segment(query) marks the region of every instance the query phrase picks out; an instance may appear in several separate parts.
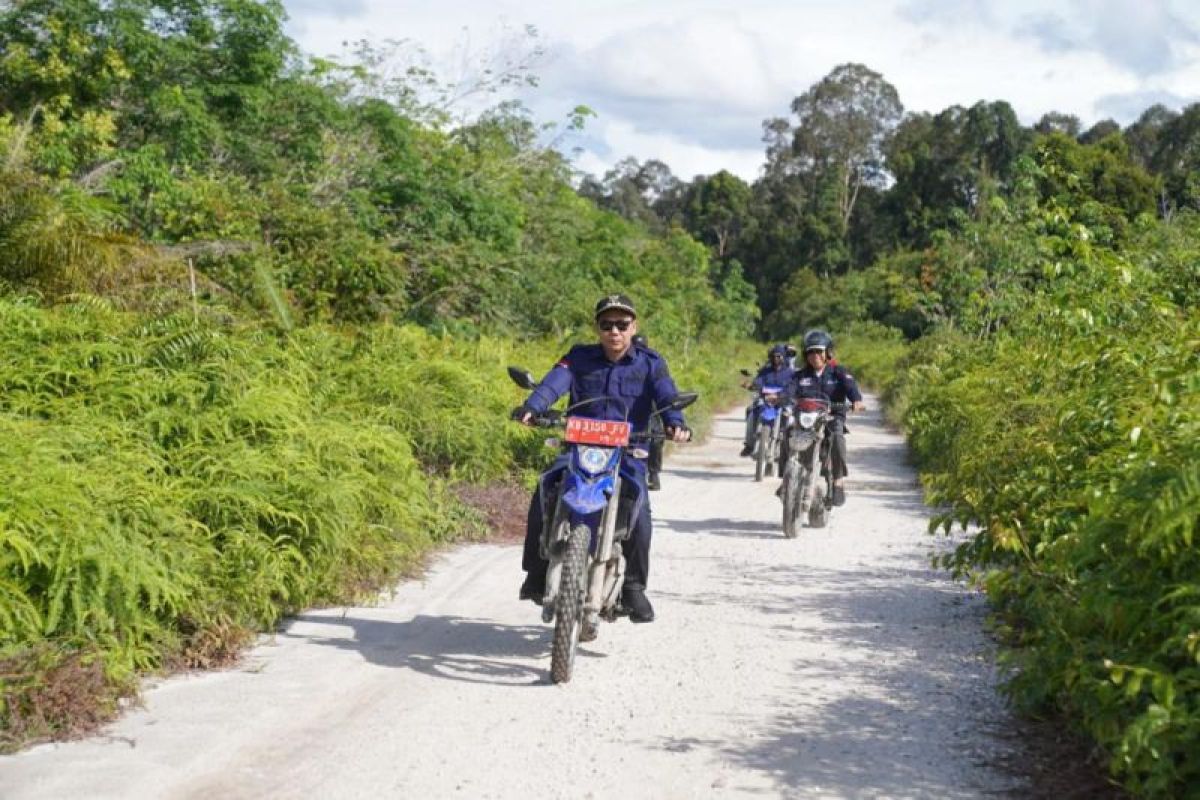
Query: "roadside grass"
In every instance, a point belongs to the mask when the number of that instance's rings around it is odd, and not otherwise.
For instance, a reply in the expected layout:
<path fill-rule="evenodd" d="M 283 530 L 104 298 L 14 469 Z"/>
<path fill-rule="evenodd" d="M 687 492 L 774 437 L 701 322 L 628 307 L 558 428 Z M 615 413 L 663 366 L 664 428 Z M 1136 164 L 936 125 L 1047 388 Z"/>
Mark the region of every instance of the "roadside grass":
<path fill-rule="evenodd" d="M 885 417 L 891 424 L 899 428 L 902 422 L 906 396 L 902 379 L 903 366 L 912 346 L 898 329 L 888 327 L 878 323 L 866 321 L 852 324 L 836 340 L 836 353 L 838 360 L 849 368 L 861 385 L 868 388 L 880 397 Z"/>
<path fill-rule="evenodd" d="M 560 357 L 571 342 L 440 337 L 420 328 L 379 325 L 349 329 L 312 325 L 287 332 L 188 315 L 149 319 L 86 300 L 48 309 L 18 298 L 0 299 L 0 565 L 0 751 L 12 751 L 30 742 L 85 733 L 113 715 L 144 673 L 227 665 L 253 637 L 296 609 L 342 602 L 370 602 L 380 589 L 415 571 L 436 546 L 486 535 L 488 487 L 525 485 L 549 456 L 539 434 L 509 423 L 508 412 L 524 395 L 504 374 L 507 364 L 521 364 L 540 374 Z M 700 390 L 703 399 L 688 415 L 696 427 L 737 392 L 735 364 L 748 345 L 731 342 L 694 347 L 671 363 L 680 388 Z"/>

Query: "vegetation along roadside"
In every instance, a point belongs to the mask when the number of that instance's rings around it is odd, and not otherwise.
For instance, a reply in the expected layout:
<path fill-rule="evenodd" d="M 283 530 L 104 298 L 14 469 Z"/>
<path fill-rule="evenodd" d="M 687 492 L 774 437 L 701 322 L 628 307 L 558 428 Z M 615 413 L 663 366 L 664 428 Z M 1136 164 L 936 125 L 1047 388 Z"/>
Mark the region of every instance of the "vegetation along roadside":
<path fill-rule="evenodd" d="M 4 747 L 96 722 L 143 670 L 218 662 L 292 608 L 360 596 L 413 567 L 427 548 L 478 531 L 478 517 L 453 488 L 523 480 L 545 455 L 538 437 L 503 423 L 518 395 L 502 374 L 509 361 L 540 370 L 586 329 L 596 292 L 620 289 L 638 298 L 652 343 L 670 355 L 678 381 L 714 404 L 756 354 L 740 342 L 826 327 L 842 340 L 842 357 L 881 390 L 906 432 L 943 525 L 978 530 L 945 564 L 987 586 L 1006 642 L 1012 695 L 1027 710 L 1062 712 L 1107 755 L 1114 777 L 1141 797 L 1187 796 L 1200 782 L 1200 557 L 1197 553 L 1200 355 L 1200 107 L 1151 106 L 1127 126 L 1051 112 L 1027 126 L 1004 99 L 907 113 L 894 86 L 863 64 L 840 64 L 765 124 L 764 166 L 751 183 L 725 171 L 681 181 L 662 162 L 625 159 L 601 177 L 580 175 L 555 146 L 588 122 L 589 108 L 564 109 L 561 123 L 543 126 L 505 91 L 537 83 L 523 56 L 503 61 L 480 86 L 444 85 L 422 70 L 392 70 L 408 53 L 362 44 L 339 60 L 308 58 L 285 36 L 282 4 L 271 1 L 26 0 L 0 10 L 0 623 L 0 734 Z M 496 95 L 482 113 L 462 114 L 451 98 Z"/>

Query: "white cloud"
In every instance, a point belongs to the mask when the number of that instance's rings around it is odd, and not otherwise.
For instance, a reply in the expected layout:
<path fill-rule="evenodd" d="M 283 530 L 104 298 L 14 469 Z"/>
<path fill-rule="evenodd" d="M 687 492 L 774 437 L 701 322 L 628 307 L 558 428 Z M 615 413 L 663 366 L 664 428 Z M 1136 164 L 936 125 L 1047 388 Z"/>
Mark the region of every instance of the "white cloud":
<path fill-rule="evenodd" d="M 646 132 L 627 120 L 597 120 L 593 134 L 602 137 L 611 156 L 607 159 L 592 150 L 585 150 L 576 163 L 577 168 L 600 175 L 624 155 L 634 153 L 640 161 L 656 159 L 668 164 L 676 176 L 688 180 L 697 175 L 710 174 L 725 169 L 746 179 L 752 179 L 757 176 L 763 161 L 763 151 L 759 147 L 736 149 L 715 149 L 691 142 L 669 133 Z"/>
<path fill-rule="evenodd" d="M 761 36 L 720 15 L 708 14 L 685 19 L 661 22 L 642 28 L 620 31 L 594 47 L 574 53 L 570 66 L 575 78 L 600 83 L 608 94 L 625 98 L 667 102 L 683 100 L 744 109 L 757 109 L 770 100 L 769 81 Z"/>
<path fill-rule="evenodd" d="M 502 21 L 536 24 L 553 56 L 539 69 L 543 86 L 524 97 L 540 119 L 556 120 L 578 103 L 593 107 L 600 117 L 589 125 L 578 167 L 600 173 L 625 156 L 663 159 L 681 178 L 725 168 L 753 179 L 762 160 L 761 121 L 786 114 L 791 100 L 842 62 L 864 62 L 895 85 L 907 110 L 936 112 L 949 105 L 1001 99 L 1009 101 L 1026 123 L 1053 109 L 1077 114 L 1086 124 L 1109 114 L 1126 124 L 1138 115 L 1137 98 L 1194 99 L 1200 82 L 1200 7 L 1191 0 L 1074 0 L 1054 5 L 1054 16 L 1040 0 L 868 0 L 834 5 L 823 0 L 657 0 L 651 3 L 622 0 L 445 0 L 437 6 L 415 0 L 348 0 L 323 6 L 312 0 L 286 0 L 295 18 L 292 30 L 304 49 L 321 55 L 335 52 L 342 40 L 410 38 L 448 61 L 465 25 L 479 42 Z"/>

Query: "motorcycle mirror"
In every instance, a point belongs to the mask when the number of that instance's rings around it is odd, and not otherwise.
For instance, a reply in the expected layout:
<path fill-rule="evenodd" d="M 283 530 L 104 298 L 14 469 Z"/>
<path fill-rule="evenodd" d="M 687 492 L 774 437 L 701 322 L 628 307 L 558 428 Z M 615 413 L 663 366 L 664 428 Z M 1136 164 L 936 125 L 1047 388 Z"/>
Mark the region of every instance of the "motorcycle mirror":
<path fill-rule="evenodd" d="M 744 368 L 740 369 L 739 370 L 740 374 L 744 375 L 742 376 L 750 377 L 751 375 L 750 371 Z"/>
<path fill-rule="evenodd" d="M 681 392 L 669 403 L 669 407 L 674 410 L 681 410 L 693 404 L 699 397 L 699 392 Z"/>
<path fill-rule="evenodd" d="M 519 367 L 509 366 L 507 370 L 509 376 L 512 381 L 522 388 L 528 390 L 533 390 L 537 384 L 532 374 L 527 370 Z"/>

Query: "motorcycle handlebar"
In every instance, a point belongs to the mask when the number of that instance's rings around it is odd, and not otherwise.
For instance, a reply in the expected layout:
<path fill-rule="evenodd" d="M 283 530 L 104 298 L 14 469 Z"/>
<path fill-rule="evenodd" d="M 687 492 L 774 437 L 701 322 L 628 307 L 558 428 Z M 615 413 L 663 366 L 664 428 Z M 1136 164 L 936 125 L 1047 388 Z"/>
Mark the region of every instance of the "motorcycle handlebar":
<path fill-rule="evenodd" d="M 530 421 L 533 427 L 544 428 L 563 427 L 565 423 L 565 416 L 560 412 L 552 410 L 540 415 L 533 415 Z M 629 445 L 666 441 L 675 441 L 664 433 L 642 433 L 629 436 Z M 520 422 L 522 418 L 516 414 L 524 409 L 519 407 L 512 412 L 514 420 Z M 690 428 L 684 428 L 688 435 L 686 441 L 691 442 L 694 434 Z"/>

